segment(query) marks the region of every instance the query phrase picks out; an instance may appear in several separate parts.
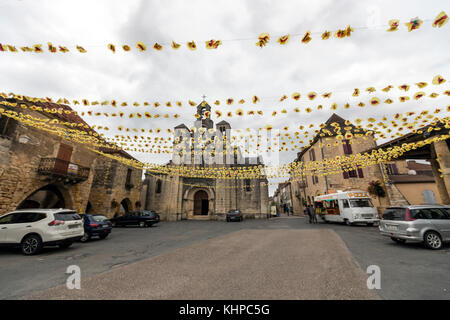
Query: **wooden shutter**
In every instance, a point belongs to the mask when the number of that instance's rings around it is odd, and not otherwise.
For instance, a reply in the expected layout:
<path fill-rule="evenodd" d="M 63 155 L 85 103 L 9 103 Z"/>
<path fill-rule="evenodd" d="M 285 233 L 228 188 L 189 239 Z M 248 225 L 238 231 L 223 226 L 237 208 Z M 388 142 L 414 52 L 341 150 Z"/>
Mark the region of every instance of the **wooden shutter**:
<path fill-rule="evenodd" d="M 358 166 L 357 170 L 359 179 L 360 178 L 364 178 L 364 176 L 362 168 L 359 168 Z"/>
<path fill-rule="evenodd" d="M 344 179 L 348 179 L 349 177 L 349 175 L 347 171 L 343 171 L 343 175 Z"/>
<path fill-rule="evenodd" d="M 72 146 L 64 144 L 60 144 L 57 157 L 55 161 L 55 166 L 54 168 L 56 172 L 60 174 L 65 175 L 67 174 L 68 167 L 71 159 L 72 151 L 73 150 Z"/>
<path fill-rule="evenodd" d="M 352 154 L 352 148 L 349 142 L 349 140 L 344 140 L 343 148 L 344 150 L 344 154 Z"/>
<path fill-rule="evenodd" d="M 70 162 L 73 149 L 72 146 L 64 144 L 60 144 L 58 153 L 57 157 L 58 159 Z"/>

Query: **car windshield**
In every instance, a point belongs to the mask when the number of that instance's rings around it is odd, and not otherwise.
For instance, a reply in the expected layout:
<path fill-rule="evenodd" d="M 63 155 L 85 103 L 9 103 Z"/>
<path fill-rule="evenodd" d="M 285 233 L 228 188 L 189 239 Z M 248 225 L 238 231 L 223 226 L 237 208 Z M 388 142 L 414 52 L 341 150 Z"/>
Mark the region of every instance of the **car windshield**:
<path fill-rule="evenodd" d="M 232 214 L 237 214 L 240 212 L 237 210 L 230 210 L 229 213 Z"/>
<path fill-rule="evenodd" d="M 102 215 L 94 215 L 93 217 L 92 215 L 92 219 L 97 222 L 101 222 L 107 220 L 107 217 L 106 217 Z"/>
<path fill-rule="evenodd" d="M 351 207 L 373 207 L 373 205 L 370 199 L 351 199 L 350 202 Z"/>
<path fill-rule="evenodd" d="M 144 216 L 153 216 L 154 215 L 153 212 L 149 211 L 144 211 L 139 215 Z"/>

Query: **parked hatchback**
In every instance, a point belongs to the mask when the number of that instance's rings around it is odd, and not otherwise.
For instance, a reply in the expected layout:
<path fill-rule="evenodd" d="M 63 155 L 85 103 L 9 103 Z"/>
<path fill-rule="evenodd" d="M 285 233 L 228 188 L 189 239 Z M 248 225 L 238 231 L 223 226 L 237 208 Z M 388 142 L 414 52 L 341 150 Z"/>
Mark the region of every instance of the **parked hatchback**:
<path fill-rule="evenodd" d="M 84 242 L 88 241 L 91 237 L 95 237 L 97 236 L 101 239 L 105 239 L 111 232 L 112 228 L 111 223 L 106 216 L 97 214 L 84 214 L 80 216 L 83 218 L 84 230 L 84 235 L 79 241 Z"/>
<path fill-rule="evenodd" d="M 44 246 L 54 246 L 58 245 L 61 248 L 67 248 L 82 237 L 84 233 L 81 218 L 75 211 L 67 209 L 25 209 L 11 212 L 0 217 L 0 245 L 7 246 L 20 247 L 22 251 L 25 255 L 33 255 L 39 253 Z"/>
<path fill-rule="evenodd" d="M 429 249 L 438 249 L 442 248 L 444 242 L 450 241 L 450 206 L 434 205 L 411 205 L 413 206 L 395 207 L 389 207 L 383 214 L 379 229 L 382 235 L 390 237 L 395 243 L 405 243 L 406 241 L 417 242 L 423 242 Z"/>
<path fill-rule="evenodd" d="M 150 227 L 154 224 L 158 223 L 161 220 L 158 214 L 152 211 L 148 210 L 142 210 L 140 211 L 136 211 L 125 213 L 124 215 L 110 219 L 112 226 L 121 226 L 136 225 L 142 227 Z"/>

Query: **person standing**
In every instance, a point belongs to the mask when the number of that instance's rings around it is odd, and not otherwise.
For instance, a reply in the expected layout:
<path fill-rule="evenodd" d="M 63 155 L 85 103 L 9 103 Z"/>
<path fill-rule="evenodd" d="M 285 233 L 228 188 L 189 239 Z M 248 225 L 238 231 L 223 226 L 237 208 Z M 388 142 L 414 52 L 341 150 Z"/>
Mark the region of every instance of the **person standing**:
<path fill-rule="evenodd" d="M 315 224 L 319 223 L 317 221 L 317 208 L 313 207 L 312 206 L 313 216 L 313 223 L 317 223 Z"/>
<path fill-rule="evenodd" d="M 308 207 L 309 221 L 310 223 L 314 223 L 314 209 L 312 205 L 309 205 Z"/>

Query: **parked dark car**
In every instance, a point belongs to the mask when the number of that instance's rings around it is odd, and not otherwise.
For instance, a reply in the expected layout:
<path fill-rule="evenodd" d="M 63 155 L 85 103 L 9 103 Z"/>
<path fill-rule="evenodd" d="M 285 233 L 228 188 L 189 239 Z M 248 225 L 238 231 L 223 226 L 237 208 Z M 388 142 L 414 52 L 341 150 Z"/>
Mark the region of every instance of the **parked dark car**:
<path fill-rule="evenodd" d="M 118 226 L 136 225 L 142 227 L 150 227 L 154 224 L 158 223 L 160 220 L 160 216 L 156 213 L 152 211 L 148 210 L 142 210 L 140 211 L 136 211 L 125 213 L 124 215 L 110 219 L 113 227 Z"/>
<path fill-rule="evenodd" d="M 243 220 L 243 216 L 240 210 L 231 210 L 227 213 L 226 217 L 226 221 L 228 222 L 233 221 L 241 221 Z"/>
<path fill-rule="evenodd" d="M 98 214 L 83 214 L 79 216 L 83 217 L 84 229 L 84 235 L 79 241 L 84 242 L 88 241 L 91 237 L 95 237 L 97 236 L 101 239 L 105 239 L 111 232 L 112 228 L 111 223 L 106 216 Z"/>

